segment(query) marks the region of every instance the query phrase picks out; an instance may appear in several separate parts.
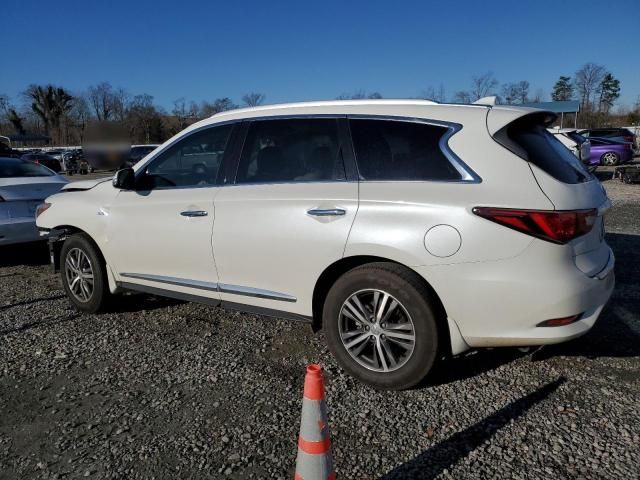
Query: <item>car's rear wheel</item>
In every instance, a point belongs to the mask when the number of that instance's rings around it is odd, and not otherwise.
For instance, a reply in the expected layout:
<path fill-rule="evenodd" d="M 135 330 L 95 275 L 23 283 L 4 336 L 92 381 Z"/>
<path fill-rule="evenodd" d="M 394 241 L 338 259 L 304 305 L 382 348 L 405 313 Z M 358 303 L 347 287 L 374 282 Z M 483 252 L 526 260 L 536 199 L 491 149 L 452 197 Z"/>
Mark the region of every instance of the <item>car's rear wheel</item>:
<path fill-rule="evenodd" d="M 338 279 L 330 290 L 326 298 L 323 311 L 323 326 L 325 330 L 329 348 L 342 367 L 350 374 L 363 382 L 380 389 L 405 389 L 416 385 L 429 373 L 436 359 L 438 347 L 438 332 L 434 307 L 430 298 L 430 292 L 416 274 L 402 266 L 390 263 L 373 263 L 354 268 Z"/>
<path fill-rule="evenodd" d="M 619 163 L 620 159 L 619 155 L 614 152 L 607 152 L 601 156 L 601 162 L 603 165 L 612 166 L 616 165 Z"/>
<path fill-rule="evenodd" d="M 61 275 L 64 289 L 72 304 L 78 309 L 85 312 L 94 313 L 104 309 L 110 297 L 106 272 L 106 267 L 98 248 L 92 240 L 85 234 L 74 234 L 65 241 L 62 247 L 60 255 Z"/>

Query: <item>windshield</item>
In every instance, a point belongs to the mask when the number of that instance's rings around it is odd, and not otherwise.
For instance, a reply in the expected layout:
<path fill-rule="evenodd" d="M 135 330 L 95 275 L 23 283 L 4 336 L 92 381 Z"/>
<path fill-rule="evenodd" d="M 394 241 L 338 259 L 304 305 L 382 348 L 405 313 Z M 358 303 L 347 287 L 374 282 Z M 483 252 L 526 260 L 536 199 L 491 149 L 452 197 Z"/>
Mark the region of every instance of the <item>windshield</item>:
<path fill-rule="evenodd" d="M 56 174 L 44 166 L 27 161 L 15 159 L 0 158 L 0 178 L 31 177 L 40 177 L 53 176 Z"/>

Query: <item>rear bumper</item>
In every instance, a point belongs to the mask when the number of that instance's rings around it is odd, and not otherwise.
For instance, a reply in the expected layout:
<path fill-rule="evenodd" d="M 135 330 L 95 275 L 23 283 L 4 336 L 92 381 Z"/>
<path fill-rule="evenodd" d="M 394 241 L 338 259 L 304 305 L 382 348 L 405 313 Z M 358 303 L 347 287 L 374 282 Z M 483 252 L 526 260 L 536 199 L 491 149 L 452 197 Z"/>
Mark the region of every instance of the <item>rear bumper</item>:
<path fill-rule="evenodd" d="M 34 218 L 25 217 L 23 218 L 16 218 L 0 220 L 0 245 L 6 245 L 31 242 L 41 240 L 46 240 L 46 236 L 41 236 L 41 235 L 36 226 Z"/>
<path fill-rule="evenodd" d="M 566 259 L 559 248 L 558 258 L 548 258 L 554 255 L 542 256 L 543 251 L 548 254 L 550 249 L 544 245 L 536 246 L 532 244 L 531 251 L 526 255 L 498 262 L 421 267 L 416 270 L 429 281 L 442 300 L 446 313 L 456 324 L 464 341 L 471 347 L 528 346 L 559 343 L 579 337 L 591 329 L 611 295 L 615 284 L 613 253 L 606 247 L 610 254 L 608 264 L 590 277 L 577 268 L 571 256 Z M 539 323 L 546 320 L 571 316 L 582 313 L 580 320 L 568 325 L 556 327 L 537 327 Z"/>

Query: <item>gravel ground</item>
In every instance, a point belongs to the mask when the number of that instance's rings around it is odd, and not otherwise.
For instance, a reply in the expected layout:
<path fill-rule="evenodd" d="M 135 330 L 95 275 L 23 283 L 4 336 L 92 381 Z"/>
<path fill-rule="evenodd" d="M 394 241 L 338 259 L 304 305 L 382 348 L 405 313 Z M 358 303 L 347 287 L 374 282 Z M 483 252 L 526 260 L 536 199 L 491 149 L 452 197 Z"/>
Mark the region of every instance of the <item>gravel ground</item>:
<path fill-rule="evenodd" d="M 325 346 L 322 335 L 313 335 L 308 325 L 141 295 L 124 296 L 113 313 L 83 316 L 72 309 L 63 294 L 59 279 L 49 274 L 46 251 L 32 246 L 0 250 L 0 478 L 293 478 L 304 366 L 318 360 L 326 370 L 335 467 L 339 478 L 639 478 L 640 466 L 640 360 L 640 287 L 636 281 L 640 265 L 640 185 L 628 186 L 610 180 L 604 182 L 615 204 L 607 220 L 607 239 L 617 255 L 617 289 L 598 323 L 588 335 L 572 342 L 528 352 L 511 349 L 484 350 L 445 362 L 424 387 L 406 392 L 378 392 L 357 383 L 338 369 Z"/>

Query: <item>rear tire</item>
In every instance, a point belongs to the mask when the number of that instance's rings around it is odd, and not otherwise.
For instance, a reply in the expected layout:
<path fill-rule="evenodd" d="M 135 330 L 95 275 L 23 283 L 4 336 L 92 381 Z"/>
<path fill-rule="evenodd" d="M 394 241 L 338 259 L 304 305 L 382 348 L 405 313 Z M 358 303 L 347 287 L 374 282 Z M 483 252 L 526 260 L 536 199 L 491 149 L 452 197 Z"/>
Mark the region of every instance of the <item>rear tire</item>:
<path fill-rule="evenodd" d="M 618 154 L 614 152 L 607 152 L 601 156 L 601 164 L 603 165 L 610 166 L 614 166 L 619 164 L 620 160 L 620 158 Z"/>
<path fill-rule="evenodd" d="M 86 234 L 79 233 L 71 236 L 64 242 L 60 254 L 60 269 L 63 286 L 68 297 L 74 307 L 83 312 L 94 313 L 105 309 L 111 297 L 106 271 L 106 266 L 98 247 Z"/>
<path fill-rule="evenodd" d="M 399 264 L 381 263 L 368 264 L 352 269 L 339 278 L 331 288 L 326 297 L 323 310 L 323 323 L 329 349 L 345 371 L 359 380 L 378 389 L 402 390 L 413 387 L 424 379 L 436 361 L 439 343 L 438 330 L 434 305 L 430 292 L 417 274 Z M 352 310 L 354 306 L 358 308 L 354 315 Z"/>

